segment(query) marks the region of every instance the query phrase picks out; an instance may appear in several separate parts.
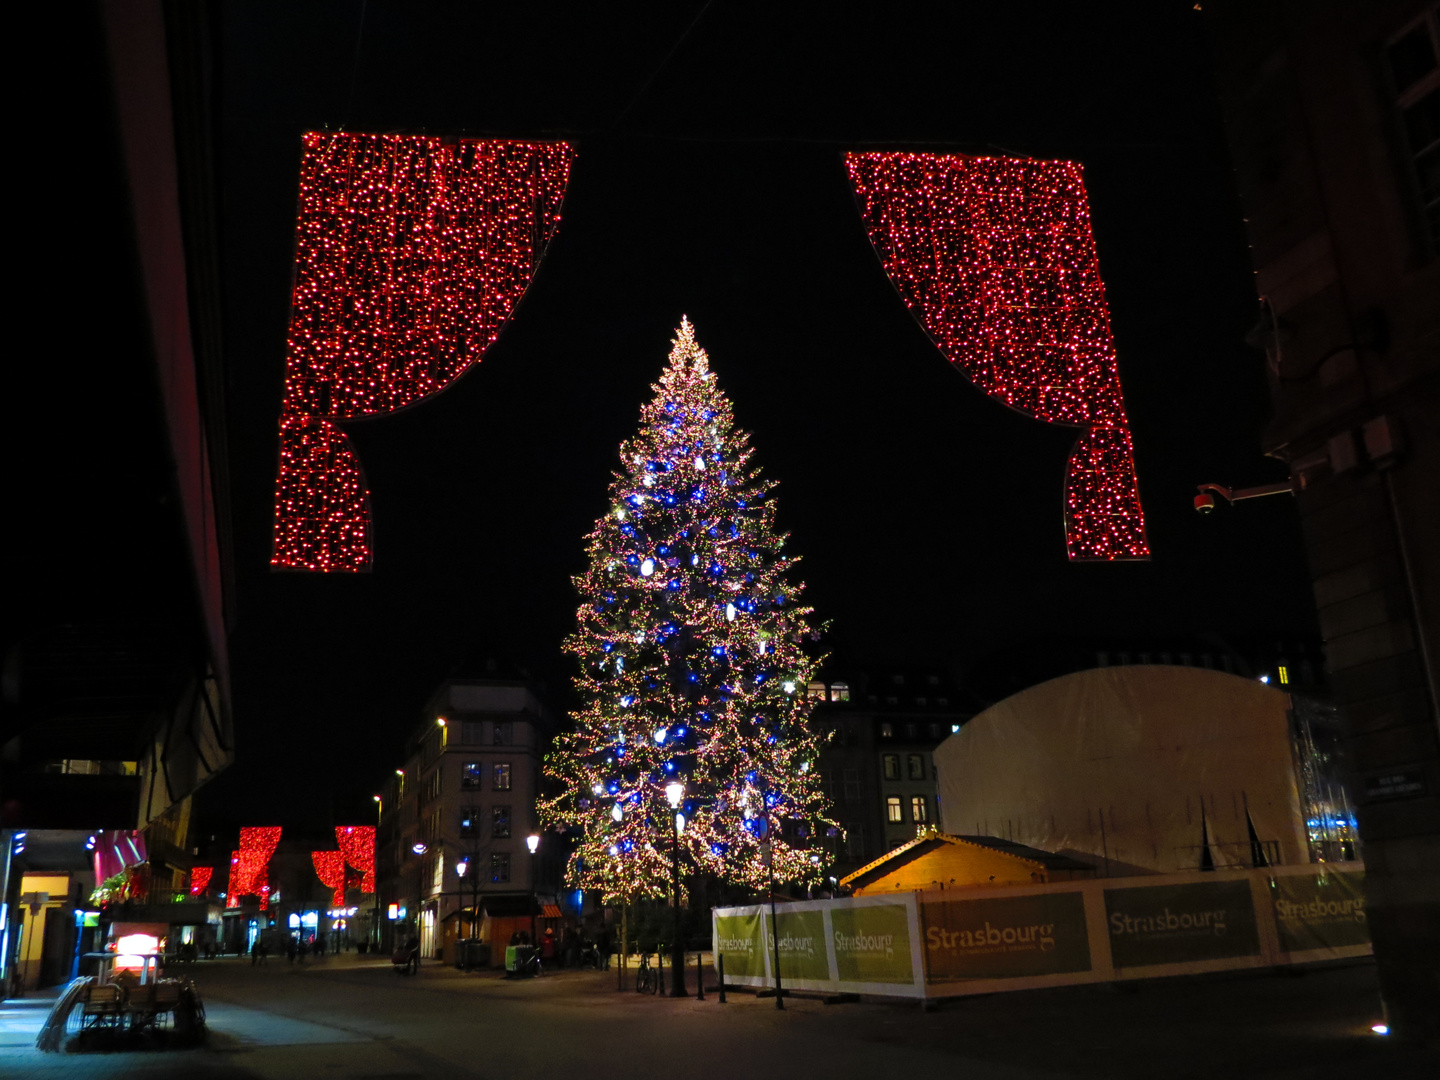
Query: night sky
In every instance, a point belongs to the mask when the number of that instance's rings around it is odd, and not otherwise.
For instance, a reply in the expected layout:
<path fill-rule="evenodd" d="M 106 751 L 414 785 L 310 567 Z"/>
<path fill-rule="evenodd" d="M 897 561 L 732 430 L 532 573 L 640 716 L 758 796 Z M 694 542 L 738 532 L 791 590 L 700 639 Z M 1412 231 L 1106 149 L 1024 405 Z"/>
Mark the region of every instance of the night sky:
<path fill-rule="evenodd" d="M 201 799 L 211 818 L 303 826 L 371 820 L 371 799 L 439 680 L 492 654 L 526 666 L 558 688 L 570 670 L 558 646 L 572 623 L 583 536 L 600 513 L 619 442 L 633 431 L 682 313 L 688 314 L 769 476 L 819 618 L 834 622 L 828 648 L 847 660 L 976 670 L 989 652 L 1056 635 L 1226 635 L 1293 640 L 1315 633 L 1293 505 L 1277 497 L 1203 519 L 1190 508 L 1196 482 L 1261 483 L 1286 475 L 1257 452 L 1266 399 L 1261 356 L 1241 343 L 1257 312 L 1208 66 L 1203 17 L 1188 4 L 875 4 L 862 18 L 841 18 L 842 5 L 675 1 L 646 5 L 432 4 L 368 0 L 357 54 L 360 2 L 246 3 L 219 6 L 219 141 L 230 443 L 238 585 L 232 652 L 239 761 Z M 484 360 L 448 390 L 403 413 L 347 425 L 372 489 L 376 562 L 370 575 L 272 574 L 267 562 L 302 131 L 338 128 L 570 140 L 578 150 L 561 226 L 532 286 Z M 1061 518 L 1064 465 L 1075 431 L 1030 420 L 985 397 L 941 358 L 888 283 L 863 231 L 839 155 L 855 147 L 1068 157 L 1084 164 L 1154 556 L 1150 564 L 1067 564 Z"/>

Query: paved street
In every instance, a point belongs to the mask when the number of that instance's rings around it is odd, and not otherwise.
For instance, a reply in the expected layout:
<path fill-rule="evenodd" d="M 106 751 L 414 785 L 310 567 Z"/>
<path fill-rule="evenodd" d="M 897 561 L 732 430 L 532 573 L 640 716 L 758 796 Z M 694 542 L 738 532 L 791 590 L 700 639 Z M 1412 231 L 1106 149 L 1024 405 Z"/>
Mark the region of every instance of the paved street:
<path fill-rule="evenodd" d="M 653 1073 L 686 1077 L 735 1073 L 747 1076 L 962 1077 L 977 1080 L 1043 1080 L 1066 1077 L 1383 1077 L 1387 1080 L 1434 1075 L 1440 1055 L 1403 1048 L 1368 1033 L 1378 999 L 1371 965 L 1343 966 L 1286 977 L 1267 973 L 1153 982 L 1131 990 L 1097 987 L 993 995 L 949 1003 L 927 1014 L 916 1007 L 865 1002 L 833 1005 L 793 997 L 781 1013 L 770 1000 L 732 992 L 729 1002 L 645 998 L 615 991 L 615 973 L 569 972 L 521 983 L 430 965 L 414 978 L 399 978 L 386 963 L 347 956 L 291 967 L 283 958 L 262 968 L 236 959 L 198 963 L 193 973 L 206 998 L 212 1037 L 202 1050 L 41 1055 L 32 1046 L 45 1009 L 8 1003 L 0 1012 L 0 1074 L 10 1080 L 32 1077 L 289 1078 L 632 1077 Z"/>

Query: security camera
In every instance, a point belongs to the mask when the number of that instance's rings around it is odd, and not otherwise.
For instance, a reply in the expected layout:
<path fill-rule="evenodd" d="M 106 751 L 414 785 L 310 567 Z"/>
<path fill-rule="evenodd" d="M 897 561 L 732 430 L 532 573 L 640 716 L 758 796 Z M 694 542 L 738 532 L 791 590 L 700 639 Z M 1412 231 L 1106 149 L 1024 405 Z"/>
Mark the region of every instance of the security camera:
<path fill-rule="evenodd" d="M 1215 509 L 1216 503 L 1215 496 L 1205 493 L 1194 496 L 1194 506 L 1196 511 L 1202 514 L 1207 514 L 1211 512 Z"/>

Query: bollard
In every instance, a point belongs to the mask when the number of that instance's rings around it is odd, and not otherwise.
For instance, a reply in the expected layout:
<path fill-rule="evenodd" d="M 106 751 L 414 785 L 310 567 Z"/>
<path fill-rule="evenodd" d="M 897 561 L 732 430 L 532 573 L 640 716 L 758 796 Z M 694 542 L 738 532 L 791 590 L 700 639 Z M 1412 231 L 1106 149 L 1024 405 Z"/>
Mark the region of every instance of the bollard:
<path fill-rule="evenodd" d="M 727 1003 L 723 958 L 723 953 L 717 953 L 716 958 L 717 962 L 718 982 L 718 986 L 719 994 L 718 999 L 720 1003 Z"/>
<path fill-rule="evenodd" d="M 698 1001 L 702 1001 L 705 999 L 704 990 L 704 981 L 703 954 L 697 951 L 697 992 L 696 996 Z"/>

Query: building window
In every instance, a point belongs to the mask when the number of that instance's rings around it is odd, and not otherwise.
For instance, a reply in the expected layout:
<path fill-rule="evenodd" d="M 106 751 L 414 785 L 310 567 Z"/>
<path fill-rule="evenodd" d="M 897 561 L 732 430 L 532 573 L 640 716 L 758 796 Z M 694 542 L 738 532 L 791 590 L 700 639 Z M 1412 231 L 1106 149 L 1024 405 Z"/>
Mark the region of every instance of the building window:
<path fill-rule="evenodd" d="M 513 723 L 509 721 L 496 721 L 493 725 L 493 745 L 510 745 L 513 737 Z"/>
<path fill-rule="evenodd" d="M 492 791 L 511 791 L 511 763 L 498 763 L 493 766 Z"/>
<path fill-rule="evenodd" d="M 916 739 L 918 735 L 917 725 L 913 723 L 908 723 L 905 728 L 905 734 L 907 739 L 912 741 Z"/>
<path fill-rule="evenodd" d="M 923 755 L 915 754 L 910 754 L 907 760 L 908 777 L 912 780 L 925 780 L 925 764 Z"/>
<path fill-rule="evenodd" d="M 921 696 L 915 699 L 916 706 L 920 708 L 925 708 L 928 704 L 928 698 Z"/>
<path fill-rule="evenodd" d="M 494 884 L 501 884 L 510 882 L 510 857 L 508 853 L 492 853 L 490 862 L 491 866 L 490 881 Z"/>
<path fill-rule="evenodd" d="M 887 820 L 890 822 L 903 822 L 903 810 L 900 796 L 888 796 L 886 800 L 887 814 Z"/>
<path fill-rule="evenodd" d="M 830 690 L 830 702 L 848 702 L 850 699 L 850 689 L 848 684 L 842 682 L 832 683 Z"/>
<path fill-rule="evenodd" d="M 863 826 L 859 823 L 850 823 L 845 828 L 845 851 L 847 856 L 854 858 L 862 858 L 864 853 L 864 839 Z"/>
<path fill-rule="evenodd" d="M 885 722 L 880 725 L 880 733 L 882 738 L 892 738 L 894 734 L 893 724 L 889 722 Z M 893 705 L 895 699 L 890 699 Z"/>
<path fill-rule="evenodd" d="M 938 708 L 948 708 L 949 704 L 948 699 L 944 697 L 936 698 Z"/>
<path fill-rule="evenodd" d="M 461 788 L 479 789 L 482 785 L 482 765 L 478 762 L 464 762 L 461 769 Z"/>
<path fill-rule="evenodd" d="M 428 777 L 425 783 L 425 801 L 430 801 L 439 797 L 441 793 L 443 768 L 436 768 Z"/>
<path fill-rule="evenodd" d="M 823 682 L 813 681 L 807 685 L 807 695 L 811 700 L 824 701 L 826 698 L 826 687 Z"/>
<path fill-rule="evenodd" d="M 510 806 L 492 806 L 492 826 L 491 835 L 495 838 L 508 838 L 511 834 L 511 821 Z"/>
<path fill-rule="evenodd" d="M 929 726 L 929 738 L 938 740 L 942 737 L 942 726 L 938 723 L 931 723 Z"/>
<path fill-rule="evenodd" d="M 460 837 L 472 838 L 479 835 L 479 827 L 478 810 L 474 808 L 466 808 L 461 810 L 460 823 Z"/>
<path fill-rule="evenodd" d="M 882 756 L 884 780 L 896 780 L 900 779 L 899 755 L 895 754 L 886 754 Z"/>
<path fill-rule="evenodd" d="M 1404 151 L 1411 168 L 1411 179 L 1418 193 L 1424 226 L 1433 252 L 1440 243 L 1440 22 L 1433 8 L 1388 46 L 1387 56 L 1404 143 Z"/>
<path fill-rule="evenodd" d="M 916 824 L 928 822 L 927 804 L 926 797 L 922 795 L 911 796 L 911 805 L 912 819 Z"/>
<path fill-rule="evenodd" d="M 1278 665 L 1278 677 L 1281 685 L 1288 685 L 1290 681 L 1288 666 L 1284 664 Z"/>
<path fill-rule="evenodd" d="M 861 801 L 861 784 L 858 769 L 844 769 L 843 774 L 843 795 L 845 803 L 856 803 Z"/>

